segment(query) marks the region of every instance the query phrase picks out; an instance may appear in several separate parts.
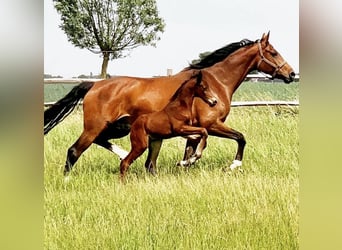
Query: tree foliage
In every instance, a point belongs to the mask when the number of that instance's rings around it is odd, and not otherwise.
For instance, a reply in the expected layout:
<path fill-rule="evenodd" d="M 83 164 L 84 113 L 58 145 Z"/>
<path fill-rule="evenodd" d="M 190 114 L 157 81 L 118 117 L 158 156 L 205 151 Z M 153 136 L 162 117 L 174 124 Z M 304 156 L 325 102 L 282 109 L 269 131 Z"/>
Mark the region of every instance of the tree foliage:
<path fill-rule="evenodd" d="M 191 64 L 195 64 L 199 62 L 204 58 L 210 54 L 211 53 L 213 52 L 207 51 L 199 54 L 199 58 L 197 59 L 192 60 Z"/>
<path fill-rule="evenodd" d="M 95 53 L 103 54 L 103 61 L 101 75 L 106 75 L 106 71 L 109 60 L 120 58 L 127 56 L 130 50 L 142 45 L 150 45 L 155 46 L 156 41 L 160 40 L 159 33 L 163 32 L 165 24 L 163 19 L 159 17 L 155 0 L 54 0 L 54 5 L 61 18 L 62 22 L 60 26 L 67 36 L 69 41 L 78 48 L 85 48 Z"/>

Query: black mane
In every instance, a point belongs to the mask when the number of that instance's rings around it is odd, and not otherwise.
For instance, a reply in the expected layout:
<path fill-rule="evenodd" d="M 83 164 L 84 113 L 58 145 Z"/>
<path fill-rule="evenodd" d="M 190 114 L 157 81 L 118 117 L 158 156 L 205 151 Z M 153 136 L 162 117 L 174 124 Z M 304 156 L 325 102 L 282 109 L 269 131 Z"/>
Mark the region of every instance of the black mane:
<path fill-rule="evenodd" d="M 193 64 L 191 64 L 186 68 L 183 70 L 196 69 L 201 69 L 209 67 L 225 59 L 226 57 L 234 52 L 240 48 L 243 47 L 250 45 L 255 43 L 253 41 L 246 39 L 244 39 L 239 42 L 235 42 L 227 45 L 227 46 L 221 48 L 211 53 L 207 56 L 198 62 Z"/>

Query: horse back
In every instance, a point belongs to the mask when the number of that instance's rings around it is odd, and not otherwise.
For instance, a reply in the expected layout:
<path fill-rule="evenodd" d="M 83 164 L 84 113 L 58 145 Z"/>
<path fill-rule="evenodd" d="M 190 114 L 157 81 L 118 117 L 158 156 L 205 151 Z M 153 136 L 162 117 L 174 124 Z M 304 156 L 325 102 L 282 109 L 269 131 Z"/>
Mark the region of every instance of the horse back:
<path fill-rule="evenodd" d="M 117 77 L 96 82 L 94 85 L 84 98 L 84 103 L 83 108 L 85 113 L 100 114 L 107 121 L 114 121 L 120 117 L 125 116 L 130 116 L 134 121 L 139 115 L 158 111 L 164 108 L 170 100 L 171 97 L 181 84 L 191 76 L 192 72 L 188 72 L 180 72 L 179 74 L 169 77 L 144 78 L 134 77 Z"/>

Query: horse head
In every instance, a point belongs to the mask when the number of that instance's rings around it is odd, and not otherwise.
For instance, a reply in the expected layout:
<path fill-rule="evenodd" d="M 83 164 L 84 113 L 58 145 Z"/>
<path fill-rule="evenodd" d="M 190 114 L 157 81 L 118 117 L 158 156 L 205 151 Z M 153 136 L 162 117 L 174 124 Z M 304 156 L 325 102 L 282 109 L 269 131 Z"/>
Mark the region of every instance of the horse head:
<path fill-rule="evenodd" d="M 257 70 L 261 71 L 268 74 L 272 75 L 272 78 L 277 78 L 282 79 L 285 83 L 289 83 L 293 81 L 295 77 L 295 74 L 291 66 L 285 61 L 281 55 L 269 42 L 269 38 L 270 32 L 265 35 L 264 33 L 261 39 L 257 41 L 259 53 L 258 56 L 259 57 L 257 65 Z"/>
<path fill-rule="evenodd" d="M 207 81 L 204 81 L 203 78 L 202 71 L 199 71 L 199 72 L 196 79 L 195 92 L 195 96 L 197 96 L 204 100 L 207 104 L 212 107 L 216 105 L 217 103 L 217 99 L 210 87 Z"/>

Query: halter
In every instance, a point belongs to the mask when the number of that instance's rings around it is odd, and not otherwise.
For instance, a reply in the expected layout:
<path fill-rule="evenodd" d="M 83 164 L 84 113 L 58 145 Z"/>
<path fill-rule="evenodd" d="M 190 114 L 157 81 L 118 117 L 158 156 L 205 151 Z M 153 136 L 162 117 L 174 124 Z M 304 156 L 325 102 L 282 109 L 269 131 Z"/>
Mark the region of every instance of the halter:
<path fill-rule="evenodd" d="M 272 62 L 266 58 L 263 54 L 261 46 L 260 40 L 257 41 L 258 45 L 259 51 L 261 58 L 262 59 L 258 62 L 257 67 L 258 70 L 260 65 L 263 61 L 274 68 L 274 71 L 272 75 L 272 78 L 274 78 L 276 74 L 286 63 L 286 61 L 284 61 L 278 65 Z"/>

